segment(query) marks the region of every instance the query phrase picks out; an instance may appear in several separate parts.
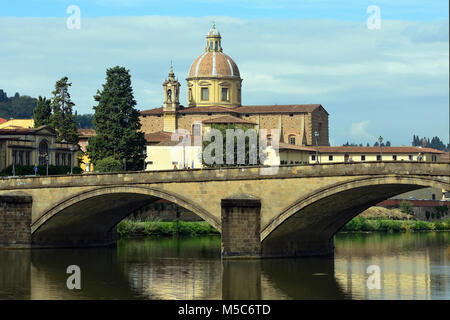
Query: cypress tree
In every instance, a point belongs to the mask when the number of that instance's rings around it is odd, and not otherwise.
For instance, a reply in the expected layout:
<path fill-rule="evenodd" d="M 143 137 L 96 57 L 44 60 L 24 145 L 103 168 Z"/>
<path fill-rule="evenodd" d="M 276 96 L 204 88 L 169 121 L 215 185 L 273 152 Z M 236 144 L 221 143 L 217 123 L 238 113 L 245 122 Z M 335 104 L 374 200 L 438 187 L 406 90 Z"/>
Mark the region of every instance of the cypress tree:
<path fill-rule="evenodd" d="M 36 128 L 40 126 L 46 125 L 50 125 L 51 111 L 51 101 L 45 97 L 43 97 L 39 96 L 38 101 L 35 108 L 33 112 L 34 116 L 34 125 Z"/>
<path fill-rule="evenodd" d="M 106 70 L 106 82 L 103 86 L 103 91 L 98 90 L 94 99 L 99 103 L 94 108 L 94 112 L 93 122 L 97 135 L 89 139 L 87 151 L 94 164 L 99 160 L 109 157 L 112 157 L 120 161 L 126 160 L 126 170 L 142 170 L 143 166 L 144 156 L 143 152 L 145 147 L 144 133 L 140 132 L 141 124 L 139 120 L 139 111 L 135 108 L 136 104 L 133 95 L 133 90 L 131 84 L 131 77 L 128 70 L 123 67 L 117 66 Z"/>
<path fill-rule="evenodd" d="M 51 126 L 57 131 L 57 142 L 60 142 L 64 140 L 69 143 L 77 144 L 79 139 L 76 125 L 72 111 L 75 104 L 71 101 L 68 89 L 72 84 L 68 82 L 68 77 L 64 77 L 55 83 L 55 90 L 52 92 L 53 96 L 51 106 L 53 113 L 50 119 Z"/>

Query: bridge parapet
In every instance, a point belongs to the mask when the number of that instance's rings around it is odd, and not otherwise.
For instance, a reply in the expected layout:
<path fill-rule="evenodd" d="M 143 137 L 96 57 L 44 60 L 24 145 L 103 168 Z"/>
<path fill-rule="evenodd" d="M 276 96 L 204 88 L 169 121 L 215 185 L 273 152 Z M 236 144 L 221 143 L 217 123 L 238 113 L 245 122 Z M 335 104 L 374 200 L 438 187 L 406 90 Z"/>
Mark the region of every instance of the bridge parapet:
<path fill-rule="evenodd" d="M 390 174 L 405 175 L 450 176 L 450 163 L 422 162 L 405 162 L 394 161 L 388 162 L 342 163 L 280 166 L 274 175 L 262 174 L 261 169 L 266 167 L 249 167 L 215 168 L 180 170 L 135 172 L 101 173 L 74 175 L 6 178 L 0 178 L 0 190 L 59 187 L 90 186 L 104 186 L 122 184 L 137 184 L 185 182 L 221 181 L 275 179 L 307 177 L 359 176 L 364 175 L 386 175 Z"/>

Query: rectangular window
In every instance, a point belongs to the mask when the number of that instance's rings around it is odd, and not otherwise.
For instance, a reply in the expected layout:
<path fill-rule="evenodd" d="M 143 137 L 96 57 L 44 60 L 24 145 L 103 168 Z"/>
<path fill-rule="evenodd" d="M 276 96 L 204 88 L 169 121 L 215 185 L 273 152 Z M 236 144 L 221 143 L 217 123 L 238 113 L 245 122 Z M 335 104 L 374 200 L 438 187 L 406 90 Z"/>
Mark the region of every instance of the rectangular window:
<path fill-rule="evenodd" d="M 432 161 L 435 162 L 437 161 L 437 156 L 436 155 L 432 155 Z"/>
<path fill-rule="evenodd" d="M 394 155 L 392 156 L 394 161 L 397 161 L 397 155 Z"/>
<path fill-rule="evenodd" d="M 201 99 L 204 100 L 209 100 L 209 89 L 207 88 L 201 88 Z"/>
<path fill-rule="evenodd" d="M 365 155 L 361 155 L 361 161 L 365 161 L 366 160 L 366 156 Z"/>
<path fill-rule="evenodd" d="M 227 101 L 229 100 L 228 93 L 228 88 L 222 88 L 222 101 Z"/>
<path fill-rule="evenodd" d="M 196 136 L 201 136 L 201 125 L 199 124 L 194 124 L 193 127 L 193 135 Z"/>
<path fill-rule="evenodd" d="M 25 164 L 27 165 L 31 165 L 30 159 L 31 157 L 31 151 L 27 151 L 25 155 L 26 157 Z"/>
<path fill-rule="evenodd" d="M 333 155 L 329 155 L 329 161 L 333 161 Z"/>
<path fill-rule="evenodd" d="M 289 143 L 293 145 L 295 145 L 295 137 L 289 137 Z"/>
<path fill-rule="evenodd" d="M 408 155 L 408 157 L 409 161 L 413 161 L 413 155 Z"/>
<path fill-rule="evenodd" d="M 311 158 L 312 161 L 315 161 L 316 159 L 316 155 L 312 155 Z"/>
<path fill-rule="evenodd" d="M 377 158 L 376 156 L 377 161 L 381 161 L 381 155 L 377 155 Z"/>

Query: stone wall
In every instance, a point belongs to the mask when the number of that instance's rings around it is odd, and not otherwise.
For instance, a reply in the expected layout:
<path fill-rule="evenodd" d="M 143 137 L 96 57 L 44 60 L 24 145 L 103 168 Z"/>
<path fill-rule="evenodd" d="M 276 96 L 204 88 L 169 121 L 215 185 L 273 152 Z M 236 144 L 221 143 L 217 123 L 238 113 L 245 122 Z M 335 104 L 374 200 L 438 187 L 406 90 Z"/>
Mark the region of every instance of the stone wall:
<path fill-rule="evenodd" d="M 146 115 L 142 116 L 142 114 L 139 119 L 142 125 L 141 130 L 142 131 L 146 133 L 150 133 L 154 132 L 163 131 L 164 122 L 163 117 L 162 115 Z"/>
<path fill-rule="evenodd" d="M 0 247 L 29 247 L 31 243 L 31 231 L 30 227 L 31 223 L 32 205 L 32 198 L 29 196 L 0 196 Z"/>
<path fill-rule="evenodd" d="M 259 257 L 261 253 L 260 228 L 260 220 L 261 200 L 250 197 L 241 197 L 235 198 L 222 199 L 221 203 L 222 207 L 222 215 L 221 219 L 222 225 L 222 257 Z"/>

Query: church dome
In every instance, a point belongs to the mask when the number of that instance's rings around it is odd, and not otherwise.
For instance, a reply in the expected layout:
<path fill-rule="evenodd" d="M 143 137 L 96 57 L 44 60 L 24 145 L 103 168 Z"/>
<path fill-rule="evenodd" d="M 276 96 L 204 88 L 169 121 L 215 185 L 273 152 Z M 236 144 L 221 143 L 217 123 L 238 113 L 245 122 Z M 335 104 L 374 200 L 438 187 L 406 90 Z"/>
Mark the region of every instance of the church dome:
<path fill-rule="evenodd" d="M 209 51 L 211 52 L 206 52 L 198 57 L 191 66 L 189 74 L 189 78 L 196 77 L 240 77 L 239 69 L 234 61 L 227 55 L 221 52 L 217 51 Z"/>

